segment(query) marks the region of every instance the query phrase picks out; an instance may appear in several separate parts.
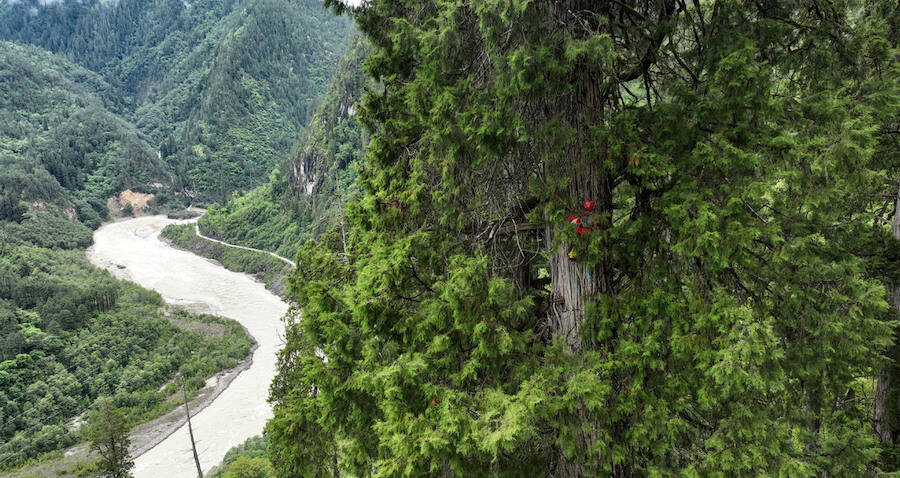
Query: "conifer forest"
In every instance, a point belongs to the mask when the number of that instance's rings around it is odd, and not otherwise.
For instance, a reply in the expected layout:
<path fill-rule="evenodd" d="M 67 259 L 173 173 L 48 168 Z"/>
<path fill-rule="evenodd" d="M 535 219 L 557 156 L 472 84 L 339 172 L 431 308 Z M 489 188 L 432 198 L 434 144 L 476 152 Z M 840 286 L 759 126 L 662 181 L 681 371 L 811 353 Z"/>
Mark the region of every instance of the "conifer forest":
<path fill-rule="evenodd" d="M 781 477 L 897 477 L 900 465 L 900 2 L 886 0 L 1 0 L 0 5 L 0 476 L 293 478 L 298 477 Z"/>

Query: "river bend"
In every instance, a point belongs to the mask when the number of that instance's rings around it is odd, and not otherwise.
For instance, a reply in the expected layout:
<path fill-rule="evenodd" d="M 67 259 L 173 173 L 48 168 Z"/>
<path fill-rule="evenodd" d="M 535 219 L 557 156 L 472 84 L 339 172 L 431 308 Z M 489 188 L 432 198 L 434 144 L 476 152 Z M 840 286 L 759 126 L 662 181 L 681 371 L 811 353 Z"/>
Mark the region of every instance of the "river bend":
<path fill-rule="evenodd" d="M 265 423 L 272 415 L 271 407 L 266 401 L 270 384 L 276 372 L 276 353 L 282 344 L 283 324 L 280 319 L 289 308 L 286 304 L 248 275 L 234 272 L 192 253 L 173 248 L 158 238 L 165 225 L 189 222 L 168 219 L 164 216 L 147 216 L 106 224 L 94 233 L 94 245 L 87 251 L 90 261 L 119 277 L 156 291 L 169 303 L 206 305 L 214 314 L 237 320 L 246 328 L 258 343 L 251 366 L 243 372 L 209 405 L 192 418 L 201 466 L 205 472 L 220 462 L 229 449 L 262 432 Z M 186 426 L 182 426 L 174 433 L 150 450 L 135 459 L 134 477 L 139 478 L 161 478 L 194 477 L 196 473 Z"/>

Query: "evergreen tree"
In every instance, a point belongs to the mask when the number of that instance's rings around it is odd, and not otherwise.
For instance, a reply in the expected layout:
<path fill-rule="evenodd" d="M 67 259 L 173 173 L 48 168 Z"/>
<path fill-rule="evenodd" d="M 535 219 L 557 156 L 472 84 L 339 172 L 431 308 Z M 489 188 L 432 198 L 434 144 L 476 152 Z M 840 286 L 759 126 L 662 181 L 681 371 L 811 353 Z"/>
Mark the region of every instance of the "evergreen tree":
<path fill-rule="evenodd" d="M 124 478 L 131 477 L 131 470 L 135 465 L 129 454 L 130 440 L 128 434 L 129 428 L 121 411 L 115 408 L 109 400 L 102 400 L 97 408 L 90 416 L 90 427 L 87 433 L 87 437 L 91 444 L 92 451 L 98 453 L 100 458 L 97 462 L 99 476 L 107 478 Z"/>
<path fill-rule="evenodd" d="M 290 290 L 304 320 L 290 321 L 272 394 L 276 415 L 267 427 L 271 459 L 279 476 L 859 476 L 879 469 L 882 448 L 872 431 L 868 383 L 880 372 L 894 323 L 884 284 L 853 238 L 886 236 L 886 226 L 872 219 L 871 208 L 883 195 L 891 161 L 877 155 L 883 145 L 878 134 L 897 105 L 896 44 L 887 2 L 719 1 L 486 1 L 480 2 L 375 0 L 354 14 L 374 48 L 367 72 L 385 88 L 368 93 L 360 116 L 373 136 L 359 177 L 364 194 L 349 206 L 349 251 L 345 256 L 336 231 L 300 251 Z"/>
<path fill-rule="evenodd" d="M 878 127 L 873 160 L 884 173 L 883 189 L 869 201 L 868 210 L 875 219 L 875 226 L 846 238 L 846 246 L 867 259 L 868 272 L 889 286 L 890 301 L 895 309 L 895 318 L 900 318 L 900 231 L 900 123 L 900 109 L 896 97 L 896 82 L 900 75 L 900 62 L 896 61 L 896 48 L 900 34 L 900 10 L 889 3 L 874 2 L 866 6 L 868 14 L 866 21 L 878 33 L 872 39 L 892 48 L 872 48 L 866 55 L 869 65 L 874 71 L 868 74 L 868 88 L 882 91 L 883 95 L 874 97 L 880 100 L 871 110 Z M 883 462 L 888 470 L 900 470 L 900 364 L 900 346 L 896 340 L 889 350 L 874 393 L 873 427 L 885 450 Z M 885 84 L 878 80 L 885 76 L 894 79 L 894 83 Z"/>

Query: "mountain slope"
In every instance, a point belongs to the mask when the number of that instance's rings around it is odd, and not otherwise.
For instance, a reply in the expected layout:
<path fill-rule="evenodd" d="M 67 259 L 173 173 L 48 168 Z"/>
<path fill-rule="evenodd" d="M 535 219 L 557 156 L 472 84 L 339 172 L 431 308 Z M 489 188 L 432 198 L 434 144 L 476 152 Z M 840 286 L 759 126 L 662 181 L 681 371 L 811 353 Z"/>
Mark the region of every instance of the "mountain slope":
<path fill-rule="evenodd" d="M 205 233 L 236 243 L 277 252 L 291 258 L 302 243 L 339 223 L 341 214 L 340 203 L 356 191 L 354 166 L 360 159 L 367 139 L 363 129 L 355 118 L 357 106 L 367 82 L 361 66 L 371 48 L 362 37 L 356 37 L 352 41 L 330 86 L 329 91 L 307 128 L 307 137 L 297 145 L 296 151 L 284 165 L 270 176 L 268 183 L 223 205 L 211 208 L 199 223 Z"/>
<path fill-rule="evenodd" d="M 0 217 L 17 220 L 24 211 L 18 202 L 25 201 L 44 209 L 52 205 L 71 210 L 70 215 L 77 213 L 81 220 L 95 226 L 106 216 L 105 199 L 124 189 L 142 186 L 155 182 L 168 182 L 165 166 L 158 158 L 149 143 L 149 139 L 116 112 L 123 108 L 118 102 L 115 89 L 98 76 L 59 57 L 33 47 L 0 42 L 0 180 Z"/>
<path fill-rule="evenodd" d="M 202 387 L 208 376 L 246 356 L 251 341 L 236 323 L 169 310 L 156 294 L 117 280 L 87 263 L 81 250 L 92 242 L 91 230 L 107 217 L 106 200 L 128 188 L 155 193 L 159 202 L 177 192 L 205 200 L 226 198 L 232 190 L 259 184 L 298 139 L 314 105 L 325 91 L 343 48 L 350 22 L 332 16 L 315 1 L 246 0 L 148 1 L 121 0 L 117 2 L 26 0 L 0 3 L 0 471 L 35 459 L 43 461 L 81 437 L 68 420 L 92 407 L 100 397 L 110 397 L 132 426 L 178 405 L 174 375 L 186 379 L 189 394 Z"/>
<path fill-rule="evenodd" d="M 247 356 L 251 340 L 237 323 L 166 310 L 159 295 L 116 279 L 89 264 L 81 250 L 92 243 L 91 229 L 107 217 L 106 199 L 126 188 L 157 188 L 156 181 L 169 182 L 165 166 L 142 133 L 118 113 L 124 110 L 116 89 L 98 75 L 40 48 L 0 41 L 0 284 L 0 469 L 17 466 L 35 457 L 66 447 L 81 438 L 76 427 L 66 422 L 90 408 L 99 396 L 108 396 L 124 411 L 130 426 L 159 415 L 179 405 L 178 385 L 166 383 L 177 373 L 186 378 L 191 392 L 202 388 L 207 377 Z M 204 336 L 203 330 L 217 331 L 221 338 Z"/>
<path fill-rule="evenodd" d="M 185 126 L 179 158 L 182 164 L 190 164 L 189 176 L 198 190 L 216 193 L 215 199 L 226 200 L 234 187 L 244 189 L 261 184 L 299 136 L 317 99 L 323 95 L 335 67 L 343 37 L 331 39 L 336 31 L 346 31 L 346 27 L 313 2 L 305 2 L 295 5 L 276 0 L 255 0 L 241 13 L 236 26 L 219 46 L 200 95 L 198 107 L 193 111 Z"/>
<path fill-rule="evenodd" d="M 0 5 L 0 38 L 31 44 L 56 52 L 97 73 L 121 95 L 125 116 L 150 138 L 173 172 L 175 187 L 211 199 L 226 199 L 231 191 L 260 184 L 301 132 L 317 98 L 323 95 L 341 54 L 351 25 L 347 19 L 333 16 L 315 0 L 288 2 L 280 0 L 205 0 L 185 2 L 171 0 L 103 2 L 97 0 L 52 2 L 26 0 Z"/>

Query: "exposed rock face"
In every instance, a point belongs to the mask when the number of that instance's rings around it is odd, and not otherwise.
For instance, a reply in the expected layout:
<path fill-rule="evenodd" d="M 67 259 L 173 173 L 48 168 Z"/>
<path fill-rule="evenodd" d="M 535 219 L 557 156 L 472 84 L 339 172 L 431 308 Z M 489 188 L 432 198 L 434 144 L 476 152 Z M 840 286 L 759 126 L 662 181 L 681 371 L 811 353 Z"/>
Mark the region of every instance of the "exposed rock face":
<path fill-rule="evenodd" d="M 314 152 L 311 151 L 303 153 L 295 159 L 295 163 L 292 171 L 293 173 L 291 180 L 294 185 L 296 185 L 296 189 L 307 196 L 312 196 L 316 189 L 317 184 L 322 172 L 318 170 L 322 166 L 328 166 L 321 164 L 321 158 Z"/>
<path fill-rule="evenodd" d="M 130 189 L 126 189 L 117 196 L 110 197 L 107 201 L 107 206 L 111 215 L 122 215 L 122 212 L 129 206 L 134 216 L 141 216 L 146 214 L 149 208 L 153 206 L 153 201 L 156 195 L 137 192 Z"/>
<path fill-rule="evenodd" d="M 351 43 L 330 86 L 328 94 L 309 125 L 308 136 L 293 158 L 290 163 L 288 181 L 291 192 L 295 197 L 305 199 L 308 203 L 331 202 L 326 197 L 331 197 L 335 195 L 334 179 L 340 170 L 346 169 L 363 148 L 364 138 L 360 133 L 361 129 L 354 117 L 358 113 L 356 104 L 362 96 L 366 80 L 362 67 L 362 62 L 368 55 L 370 48 L 362 38 L 357 37 Z M 349 150 L 357 153 L 348 155 Z"/>

